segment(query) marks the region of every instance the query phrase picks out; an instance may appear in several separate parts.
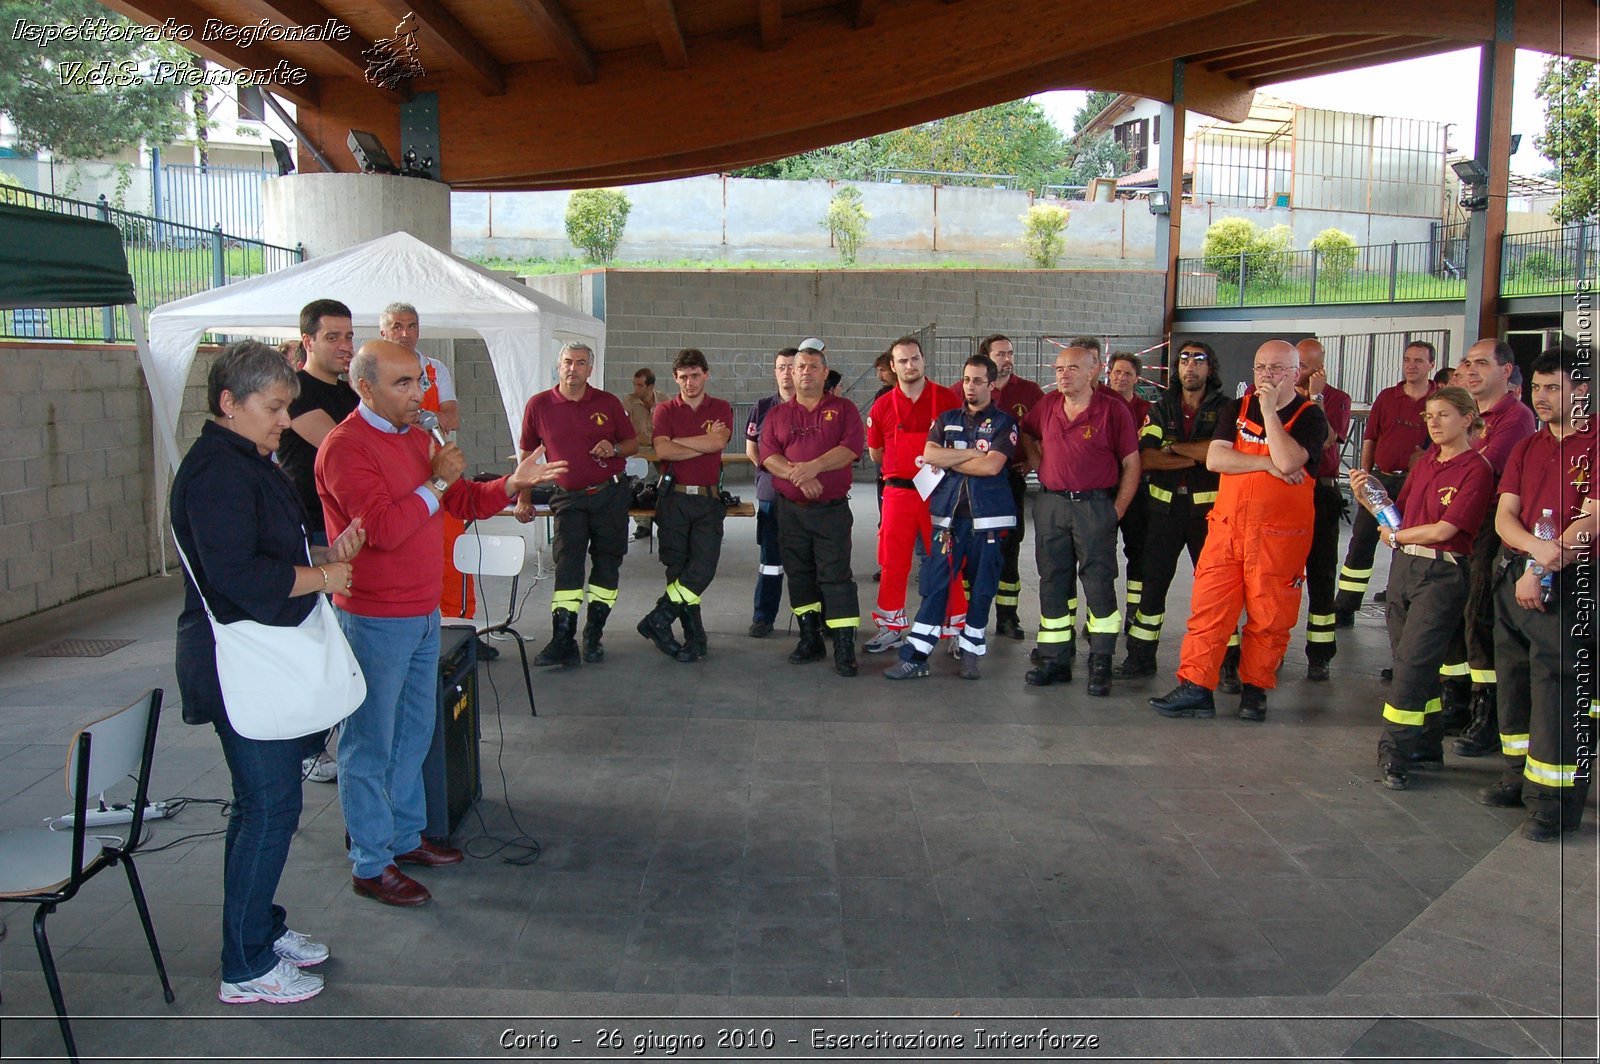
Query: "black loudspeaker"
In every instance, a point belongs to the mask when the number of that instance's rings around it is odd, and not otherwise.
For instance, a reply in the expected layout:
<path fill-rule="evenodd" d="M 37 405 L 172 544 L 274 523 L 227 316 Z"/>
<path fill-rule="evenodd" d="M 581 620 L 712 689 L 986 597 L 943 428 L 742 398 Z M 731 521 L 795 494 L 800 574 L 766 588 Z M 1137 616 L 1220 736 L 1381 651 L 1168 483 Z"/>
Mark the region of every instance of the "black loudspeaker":
<path fill-rule="evenodd" d="M 480 714 L 476 643 L 471 627 L 447 626 L 441 628 L 437 721 L 430 749 L 423 766 L 427 819 L 424 834 L 437 841 L 446 842 L 453 836 L 465 816 L 483 795 L 479 756 Z"/>

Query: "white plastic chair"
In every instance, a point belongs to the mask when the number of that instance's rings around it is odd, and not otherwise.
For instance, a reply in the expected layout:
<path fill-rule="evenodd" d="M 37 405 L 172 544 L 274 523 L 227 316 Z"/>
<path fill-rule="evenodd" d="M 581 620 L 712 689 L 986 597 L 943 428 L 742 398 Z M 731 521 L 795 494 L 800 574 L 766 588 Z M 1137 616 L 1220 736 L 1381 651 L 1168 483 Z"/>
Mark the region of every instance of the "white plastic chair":
<path fill-rule="evenodd" d="M 74 801 L 72 830 L 53 831 L 46 827 L 25 827 L 0 831 L 0 899 L 38 904 L 33 923 L 35 943 L 69 1057 L 76 1063 L 78 1056 L 45 927 L 46 917 L 77 894 L 80 887 L 98 872 L 119 863 L 124 866 L 137 911 L 168 1003 L 175 1000 L 165 969 L 133 858 L 141 840 L 151 766 L 163 692 L 155 688 L 131 705 L 87 725 L 72 738 L 66 763 L 66 786 Z M 103 795 L 131 778 L 133 782 L 133 816 L 125 843 L 87 834 L 85 821 L 91 795 Z"/>
<path fill-rule="evenodd" d="M 475 631 L 478 639 L 501 631 L 513 635 L 521 660 L 532 715 L 537 715 L 528 660 L 523 638 L 512 625 L 515 615 L 519 579 L 526 561 L 526 541 L 519 535 L 483 535 L 471 527 L 456 540 L 453 552 L 453 563 L 461 573 L 479 576 L 510 577 L 511 583 L 507 617 L 503 622 Z"/>

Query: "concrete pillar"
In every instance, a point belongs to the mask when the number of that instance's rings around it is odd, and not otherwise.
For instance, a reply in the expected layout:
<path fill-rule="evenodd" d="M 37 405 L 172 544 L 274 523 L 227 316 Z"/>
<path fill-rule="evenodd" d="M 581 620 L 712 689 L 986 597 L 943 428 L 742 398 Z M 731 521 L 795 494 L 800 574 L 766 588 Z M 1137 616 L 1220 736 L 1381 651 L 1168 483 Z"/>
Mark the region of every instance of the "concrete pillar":
<path fill-rule="evenodd" d="M 268 178 L 263 185 L 263 229 L 265 242 L 290 248 L 303 243 L 307 259 L 338 251 L 394 232 L 405 231 L 448 254 L 451 244 L 450 187 L 444 183 L 390 175 L 368 174 L 314 173 Z"/>
<path fill-rule="evenodd" d="M 1184 82 L 1185 60 L 1173 59 L 1172 78 L 1172 104 L 1161 106 L 1160 119 L 1166 143 L 1161 158 L 1158 188 L 1167 192 L 1170 206 L 1169 215 L 1156 217 L 1156 266 L 1165 271 L 1166 280 L 1162 332 L 1163 338 L 1170 338 L 1175 315 L 1179 281 L 1178 262 L 1181 245 L 1181 226 L 1183 203 L 1182 189 L 1185 146 L 1185 105 Z"/>
<path fill-rule="evenodd" d="M 1470 212 L 1468 236 L 1469 246 L 1465 319 L 1467 343 L 1500 335 L 1499 313 L 1502 248 L 1506 227 L 1514 67 L 1515 63 L 1514 0 L 1496 0 L 1495 38 L 1481 46 L 1474 159 L 1489 176 L 1487 208 Z"/>

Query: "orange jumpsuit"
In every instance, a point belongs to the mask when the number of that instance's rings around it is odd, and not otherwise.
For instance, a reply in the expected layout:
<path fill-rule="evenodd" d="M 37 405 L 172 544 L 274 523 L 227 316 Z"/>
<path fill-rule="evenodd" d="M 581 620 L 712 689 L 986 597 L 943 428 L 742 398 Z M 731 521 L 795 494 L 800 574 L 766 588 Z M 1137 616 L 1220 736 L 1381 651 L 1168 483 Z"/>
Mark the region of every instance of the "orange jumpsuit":
<path fill-rule="evenodd" d="M 472 578 L 455 569 L 453 558 L 455 542 L 465 531 L 465 523 L 447 511 L 442 511 L 444 527 L 443 540 L 444 571 L 440 607 L 442 617 L 473 619 L 476 609 Z M 439 392 L 436 373 L 432 364 L 424 360 L 425 371 L 430 385 L 423 393 L 421 408 L 438 413 L 440 405 Z"/>
<path fill-rule="evenodd" d="M 1275 688 L 1277 667 L 1285 653 L 1298 616 L 1314 521 L 1314 479 L 1308 476 L 1300 484 L 1290 485 L 1266 471 L 1221 475 L 1216 503 L 1211 510 L 1207 537 L 1195 574 L 1188 631 L 1182 643 L 1178 679 L 1215 690 L 1221 663 L 1242 609 L 1248 614 L 1241 642 L 1240 682 L 1266 690 Z M 1240 454 L 1268 455 L 1264 426 L 1247 419 L 1249 396 L 1241 403 L 1235 448 Z M 1283 425 L 1287 431 L 1312 403 L 1303 403 Z"/>

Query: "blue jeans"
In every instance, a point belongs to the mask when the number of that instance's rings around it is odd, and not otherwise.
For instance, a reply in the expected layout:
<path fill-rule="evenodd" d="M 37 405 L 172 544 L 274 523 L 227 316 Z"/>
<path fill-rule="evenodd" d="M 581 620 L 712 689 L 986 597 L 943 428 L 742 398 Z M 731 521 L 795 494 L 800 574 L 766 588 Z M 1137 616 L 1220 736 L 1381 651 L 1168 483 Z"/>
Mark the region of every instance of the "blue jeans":
<path fill-rule="evenodd" d="M 237 983 L 257 978 L 274 968 L 278 960 L 271 946 L 285 931 L 286 911 L 273 901 L 302 808 L 301 760 L 315 751 L 319 736 L 273 741 L 246 739 L 234 731 L 223 711 L 213 720 L 232 779 L 233 803 L 225 834 L 223 897 L 222 980 Z"/>
<path fill-rule="evenodd" d="M 343 724 L 338 748 L 340 801 L 351 842 L 350 858 L 356 878 L 375 878 L 400 854 L 417 848 L 426 819 L 426 801 L 421 769 L 431 743 L 437 717 L 440 614 L 395 618 L 362 616 L 338 610 L 339 622 L 363 671 L 367 686 L 367 698 Z"/>
<path fill-rule="evenodd" d="M 774 623 L 781 605 L 784 577 L 778 542 L 778 529 L 773 500 L 757 500 L 757 536 L 759 548 L 759 566 L 754 595 L 753 621 Z"/>

